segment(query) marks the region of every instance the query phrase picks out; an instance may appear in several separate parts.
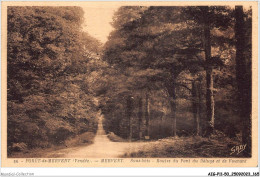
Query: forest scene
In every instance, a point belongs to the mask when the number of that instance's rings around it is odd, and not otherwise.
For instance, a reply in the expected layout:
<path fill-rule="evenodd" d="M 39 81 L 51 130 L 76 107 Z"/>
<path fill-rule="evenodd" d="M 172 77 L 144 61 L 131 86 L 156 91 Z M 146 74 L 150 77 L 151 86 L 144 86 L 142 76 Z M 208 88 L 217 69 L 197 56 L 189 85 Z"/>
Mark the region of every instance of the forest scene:
<path fill-rule="evenodd" d="M 110 25 L 113 29 L 104 43 L 82 28 L 85 21 L 84 14 L 88 12 L 79 6 L 31 6 L 9 6 L 7 14 L 7 151 L 8 157 L 92 157 L 97 158 L 114 157 L 162 157 L 176 158 L 185 157 L 252 157 L 252 151 L 252 97 L 252 8 L 240 6 L 121 6 L 114 11 Z"/>

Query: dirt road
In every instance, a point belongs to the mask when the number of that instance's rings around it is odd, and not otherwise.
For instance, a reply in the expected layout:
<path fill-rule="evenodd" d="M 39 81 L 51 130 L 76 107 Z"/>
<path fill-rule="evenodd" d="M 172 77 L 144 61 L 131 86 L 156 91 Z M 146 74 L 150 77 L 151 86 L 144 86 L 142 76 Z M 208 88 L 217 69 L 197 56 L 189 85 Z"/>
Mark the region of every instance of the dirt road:
<path fill-rule="evenodd" d="M 145 142 L 113 142 L 109 140 L 105 132 L 102 123 L 103 116 L 100 116 L 98 126 L 97 134 L 92 145 L 89 145 L 85 147 L 69 148 L 53 152 L 52 152 L 46 155 L 49 157 L 54 157 L 75 158 L 115 158 L 119 157 L 127 152 L 131 152 L 135 151 L 139 149 L 144 145 L 147 143 Z"/>

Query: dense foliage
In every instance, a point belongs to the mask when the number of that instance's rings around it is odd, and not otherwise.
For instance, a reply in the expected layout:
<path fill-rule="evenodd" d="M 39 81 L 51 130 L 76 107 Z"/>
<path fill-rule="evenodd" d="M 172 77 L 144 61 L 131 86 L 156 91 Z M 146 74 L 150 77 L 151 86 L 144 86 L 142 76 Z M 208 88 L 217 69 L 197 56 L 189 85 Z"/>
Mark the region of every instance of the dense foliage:
<path fill-rule="evenodd" d="M 96 132 L 96 115 L 98 111 L 98 104 L 93 91 L 89 85 L 91 78 L 91 62 L 96 59 L 97 54 L 100 50 L 100 45 L 98 41 L 87 34 L 81 31 L 81 25 L 83 21 L 83 10 L 78 7 L 8 7 L 8 76 L 8 147 L 9 153 L 16 150 L 21 150 L 25 148 L 45 147 L 62 144 L 67 139 L 86 132 Z"/>

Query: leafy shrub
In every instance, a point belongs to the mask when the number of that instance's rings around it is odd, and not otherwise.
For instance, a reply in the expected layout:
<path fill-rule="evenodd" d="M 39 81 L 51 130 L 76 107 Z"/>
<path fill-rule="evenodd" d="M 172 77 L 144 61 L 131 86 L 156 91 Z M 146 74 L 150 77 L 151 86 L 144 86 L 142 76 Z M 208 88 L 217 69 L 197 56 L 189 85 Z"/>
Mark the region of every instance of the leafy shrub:
<path fill-rule="evenodd" d="M 13 143 L 12 148 L 11 146 L 12 151 L 18 152 L 27 150 L 27 145 L 24 143 Z"/>
<path fill-rule="evenodd" d="M 88 144 L 92 144 L 94 141 L 95 134 L 92 132 L 85 132 L 85 133 L 78 135 L 77 135 L 66 140 L 64 144 L 68 147 L 76 146 L 78 145 L 82 145 L 87 143 Z"/>
<path fill-rule="evenodd" d="M 119 136 L 118 136 L 112 132 L 109 132 L 107 135 L 107 136 L 111 141 L 116 142 L 125 142 L 126 140 L 122 138 Z"/>

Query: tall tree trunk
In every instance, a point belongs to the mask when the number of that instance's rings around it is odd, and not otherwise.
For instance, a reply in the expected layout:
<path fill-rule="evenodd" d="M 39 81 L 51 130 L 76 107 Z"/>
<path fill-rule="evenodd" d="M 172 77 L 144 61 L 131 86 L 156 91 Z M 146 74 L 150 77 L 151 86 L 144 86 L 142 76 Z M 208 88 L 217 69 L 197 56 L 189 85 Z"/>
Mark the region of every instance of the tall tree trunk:
<path fill-rule="evenodd" d="M 235 9 L 235 14 L 236 22 L 235 27 L 236 49 L 236 74 L 238 93 L 238 101 L 240 109 L 240 118 L 243 126 L 242 133 L 242 144 L 246 144 L 246 148 L 243 152 L 245 156 L 250 157 L 251 155 L 252 140 L 250 139 L 252 138 L 251 131 L 251 95 L 251 84 L 252 86 L 251 79 L 251 74 L 247 74 L 252 71 L 247 71 L 247 67 L 245 55 L 245 42 L 246 44 L 245 33 L 244 16 L 243 7 L 241 6 L 236 6 Z"/>
<path fill-rule="evenodd" d="M 130 141 L 132 141 L 132 106 L 133 108 L 132 97 L 130 96 L 128 96 L 126 102 L 126 115 L 129 122 L 129 132 L 128 136 L 129 134 L 128 139 Z"/>
<path fill-rule="evenodd" d="M 198 81 L 193 81 L 192 84 L 192 89 L 193 105 L 193 109 L 194 125 L 194 129 L 195 135 L 199 136 L 200 132 L 200 100 L 199 89 L 199 85 Z"/>
<path fill-rule="evenodd" d="M 148 93 L 146 93 L 145 100 L 145 113 L 146 127 L 146 133 L 145 133 L 147 137 L 151 136 L 148 134 L 150 134 L 149 129 L 150 120 L 149 113 L 149 97 Z"/>
<path fill-rule="evenodd" d="M 197 130 L 199 136 L 201 134 L 200 130 L 201 131 L 200 125 L 201 119 L 201 111 L 202 113 L 201 108 L 201 98 L 202 100 L 201 95 L 201 77 L 198 82 L 198 88 L 197 86 L 198 92 L 198 109 L 197 107 L 198 111 L 198 121 L 196 122 L 197 124 Z"/>
<path fill-rule="evenodd" d="M 171 98 L 170 99 L 171 112 L 172 120 L 172 136 L 175 137 L 177 136 L 176 119 L 176 100 L 175 81 L 175 77 L 176 73 L 174 69 L 174 66 L 172 66 L 171 71 L 171 83 L 168 83 L 169 85 L 167 89 L 169 94 Z"/>
<path fill-rule="evenodd" d="M 214 127 L 214 105 L 213 80 L 213 70 L 211 64 L 211 43 L 210 28 L 210 24 L 208 16 L 209 8 L 208 6 L 204 6 L 206 7 L 202 7 L 202 9 L 204 17 L 204 47 L 206 62 L 207 63 L 206 70 L 206 90 L 207 88 L 206 95 L 206 99 L 207 117 L 206 124 L 205 128 L 206 128 L 205 132 L 205 136 L 209 136 L 213 133 Z"/>
<path fill-rule="evenodd" d="M 172 121 L 172 136 L 175 137 L 177 136 L 176 120 L 176 99 L 174 98 L 172 98 L 171 103 L 171 107 Z"/>
<path fill-rule="evenodd" d="M 142 124 L 143 110 L 143 102 L 142 97 L 140 97 L 138 102 L 139 110 L 138 114 L 139 122 L 139 128 L 138 126 L 139 132 L 139 139 L 142 139 Z"/>

